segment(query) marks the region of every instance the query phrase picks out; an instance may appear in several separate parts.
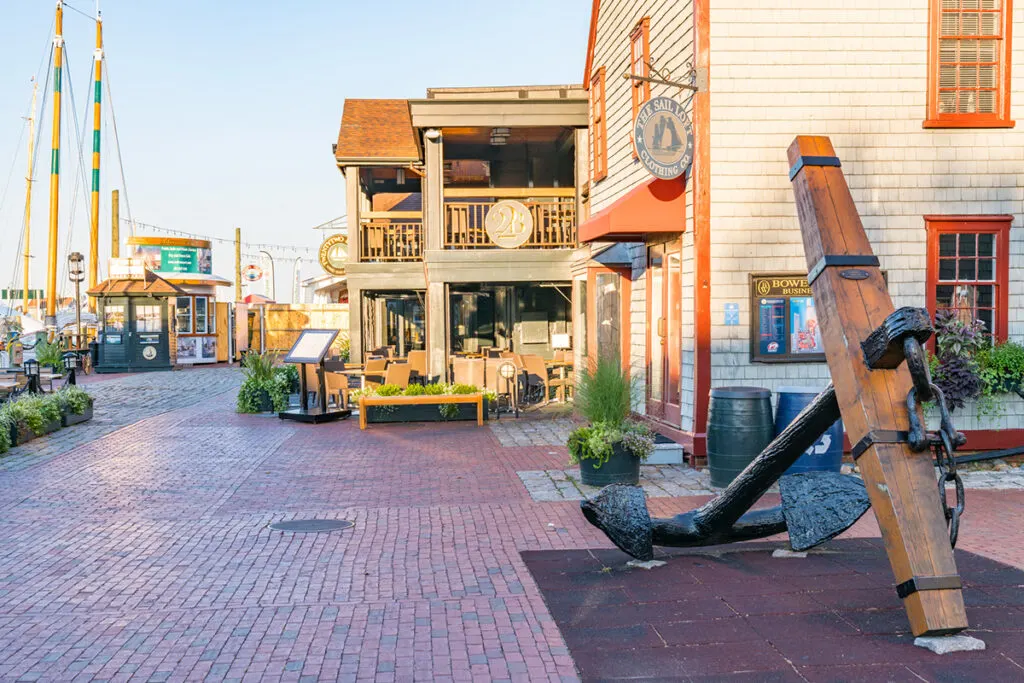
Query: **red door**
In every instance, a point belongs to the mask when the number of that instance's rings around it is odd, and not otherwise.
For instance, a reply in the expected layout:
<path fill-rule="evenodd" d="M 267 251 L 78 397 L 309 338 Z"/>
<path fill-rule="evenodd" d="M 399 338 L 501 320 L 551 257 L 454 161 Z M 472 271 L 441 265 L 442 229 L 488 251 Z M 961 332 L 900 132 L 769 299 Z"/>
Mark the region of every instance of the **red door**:
<path fill-rule="evenodd" d="M 647 347 L 647 410 L 650 417 L 677 427 L 681 426 L 681 391 L 680 378 L 681 356 L 681 240 L 677 239 L 671 242 L 649 245 L 647 251 L 647 318 L 648 322 Z"/>

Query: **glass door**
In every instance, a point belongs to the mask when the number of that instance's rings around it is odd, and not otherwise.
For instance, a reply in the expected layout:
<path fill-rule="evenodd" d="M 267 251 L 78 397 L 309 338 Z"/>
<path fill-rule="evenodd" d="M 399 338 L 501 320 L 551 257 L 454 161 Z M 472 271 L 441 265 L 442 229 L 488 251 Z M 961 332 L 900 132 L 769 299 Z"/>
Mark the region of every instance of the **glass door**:
<path fill-rule="evenodd" d="M 168 364 L 169 358 L 167 326 L 167 305 L 155 299 L 138 299 L 131 302 L 130 332 L 129 337 L 131 341 L 130 349 L 132 366 L 138 368 Z"/>
<path fill-rule="evenodd" d="M 657 244 L 648 246 L 647 270 L 648 282 L 648 339 L 647 408 L 650 416 L 676 426 L 681 425 L 681 270 L 681 239 L 669 243 Z"/>

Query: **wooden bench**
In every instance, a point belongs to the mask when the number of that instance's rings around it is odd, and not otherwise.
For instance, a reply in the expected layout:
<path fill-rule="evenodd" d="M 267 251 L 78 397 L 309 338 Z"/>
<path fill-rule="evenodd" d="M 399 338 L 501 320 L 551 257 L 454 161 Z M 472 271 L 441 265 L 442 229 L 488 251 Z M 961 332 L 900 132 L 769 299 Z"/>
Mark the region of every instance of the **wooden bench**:
<path fill-rule="evenodd" d="M 393 396 L 361 396 L 359 400 L 360 424 L 360 429 L 366 429 L 367 423 L 367 406 L 401 405 L 430 405 L 453 404 L 476 404 L 478 426 L 483 426 L 483 393 L 472 394 L 448 395 Z"/>

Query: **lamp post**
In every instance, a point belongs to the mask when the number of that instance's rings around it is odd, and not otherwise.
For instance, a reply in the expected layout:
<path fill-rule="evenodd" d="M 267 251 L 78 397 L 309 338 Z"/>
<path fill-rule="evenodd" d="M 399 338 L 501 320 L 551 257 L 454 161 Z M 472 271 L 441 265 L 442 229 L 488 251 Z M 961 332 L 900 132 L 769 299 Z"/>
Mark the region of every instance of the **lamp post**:
<path fill-rule="evenodd" d="M 69 266 L 69 278 L 75 285 L 76 330 L 75 345 L 75 349 L 80 348 L 81 344 L 81 309 L 80 286 L 85 277 L 84 266 L 83 268 L 84 258 L 80 252 L 73 252 L 68 256 Z"/>

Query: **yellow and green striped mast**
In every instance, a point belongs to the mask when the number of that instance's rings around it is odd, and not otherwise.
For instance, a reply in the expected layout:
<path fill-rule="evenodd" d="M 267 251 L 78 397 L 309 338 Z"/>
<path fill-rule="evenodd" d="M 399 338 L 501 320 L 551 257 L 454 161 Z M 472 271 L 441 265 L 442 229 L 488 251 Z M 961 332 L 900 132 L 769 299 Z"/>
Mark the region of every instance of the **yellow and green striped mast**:
<path fill-rule="evenodd" d="M 94 61 L 94 74 L 93 135 L 90 242 L 89 277 L 89 289 L 94 288 L 98 282 L 99 242 L 100 164 L 101 120 L 101 100 L 103 57 L 102 28 L 102 19 L 100 13 L 97 9 L 96 26 L 96 47 Z M 90 297 L 89 304 L 89 310 L 95 312 L 95 299 Z"/>
<path fill-rule="evenodd" d="M 63 0 L 57 0 L 56 9 L 54 48 L 54 63 L 53 118 L 51 152 L 49 236 L 47 271 L 47 297 L 46 322 L 48 327 L 56 328 L 57 269 L 59 200 L 59 172 L 61 113 L 61 102 L 63 59 Z"/>

